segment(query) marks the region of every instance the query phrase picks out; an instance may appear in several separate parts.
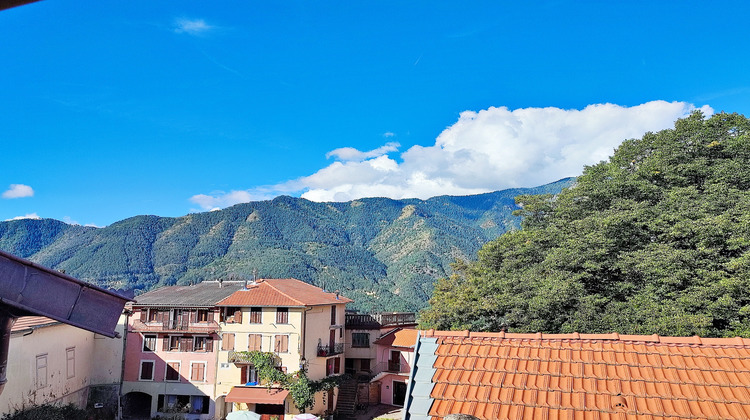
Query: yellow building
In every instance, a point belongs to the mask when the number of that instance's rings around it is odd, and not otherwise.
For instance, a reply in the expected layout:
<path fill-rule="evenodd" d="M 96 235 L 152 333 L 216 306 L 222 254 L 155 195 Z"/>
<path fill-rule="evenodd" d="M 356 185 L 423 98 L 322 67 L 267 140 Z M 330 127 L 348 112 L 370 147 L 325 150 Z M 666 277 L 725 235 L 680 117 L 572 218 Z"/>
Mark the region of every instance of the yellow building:
<path fill-rule="evenodd" d="M 279 370 L 291 373 L 306 367 L 309 379 L 316 380 L 343 373 L 344 331 L 345 306 L 352 300 L 294 279 L 268 279 L 250 283 L 247 288 L 236 292 L 216 304 L 221 310 L 220 324 L 221 336 L 216 374 L 216 397 L 217 415 L 222 416 L 235 409 L 251 410 L 260 414 L 285 416 L 299 413 L 287 391 L 278 389 L 270 392 L 258 382 L 254 369 L 244 352 L 256 350 L 275 353 L 280 361 Z M 336 392 L 317 394 L 315 407 L 309 412 L 317 414 L 332 412 L 335 406 Z"/>
<path fill-rule="evenodd" d="M 20 408 L 47 403 L 75 404 L 81 408 L 91 405 L 114 414 L 117 410 L 117 399 L 122 359 L 122 339 L 113 339 L 41 316 L 20 317 L 11 329 L 7 375 L 9 382 L 0 396 L 0 414 L 10 413 Z M 90 392 L 95 385 L 99 388 L 95 393 Z M 116 330 L 122 333 L 122 323 Z"/>

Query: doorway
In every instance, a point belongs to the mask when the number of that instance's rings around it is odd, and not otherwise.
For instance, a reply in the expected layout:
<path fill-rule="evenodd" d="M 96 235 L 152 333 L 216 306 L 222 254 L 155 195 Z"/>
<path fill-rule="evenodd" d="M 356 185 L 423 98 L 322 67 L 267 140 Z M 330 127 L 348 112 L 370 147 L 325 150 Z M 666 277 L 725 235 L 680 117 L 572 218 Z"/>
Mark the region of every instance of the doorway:
<path fill-rule="evenodd" d="M 407 388 L 407 384 L 404 382 L 397 382 L 395 381 L 392 383 L 393 387 L 393 405 L 402 406 L 404 405 L 406 394 Z"/>

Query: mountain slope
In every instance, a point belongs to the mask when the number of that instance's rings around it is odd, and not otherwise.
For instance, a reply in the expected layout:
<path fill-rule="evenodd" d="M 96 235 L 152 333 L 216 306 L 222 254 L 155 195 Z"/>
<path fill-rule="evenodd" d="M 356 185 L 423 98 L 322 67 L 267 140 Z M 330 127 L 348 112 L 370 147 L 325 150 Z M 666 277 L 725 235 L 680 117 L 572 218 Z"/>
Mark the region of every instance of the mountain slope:
<path fill-rule="evenodd" d="M 160 285 L 185 284 L 223 277 L 251 277 L 256 270 L 259 277 L 294 277 L 330 290 L 339 290 L 363 309 L 416 310 L 425 305 L 436 279 L 450 274 L 450 264 L 457 259 L 472 259 L 483 244 L 519 224 L 519 219 L 510 214 L 516 208 L 513 197 L 522 194 L 556 193 L 573 183 L 574 179 L 565 179 L 542 187 L 509 190 L 464 197 L 442 196 L 426 200 L 369 198 L 340 203 L 320 203 L 284 196 L 268 201 L 240 204 L 220 211 L 192 214 L 176 218 L 137 216 L 120 221 L 102 229 L 67 224 L 54 220 L 23 220 L 0 222 L 0 249 L 105 287 L 144 290 Z"/>

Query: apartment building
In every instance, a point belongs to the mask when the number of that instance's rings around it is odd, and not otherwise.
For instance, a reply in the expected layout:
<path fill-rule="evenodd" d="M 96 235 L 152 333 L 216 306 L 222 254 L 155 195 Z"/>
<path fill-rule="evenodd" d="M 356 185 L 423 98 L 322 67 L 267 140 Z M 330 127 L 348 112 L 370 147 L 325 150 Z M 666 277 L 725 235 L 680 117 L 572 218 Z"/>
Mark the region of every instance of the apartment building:
<path fill-rule="evenodd" d="M 290 373 L 305 368 L 310 380 L 318 380 L 329 376 L 343 373 L 343 359 L 345 331 L 345 305 L 353 301 L 336 293 L 331 293 L 295 279 L 267 279 L 254 282 L 217 303 L 220 314 L 221 343 L 218 347 L 218 367 L 216 373 L 217 416 L 223 416 L 234 410 L 250 410 L 265 416 L 282 416 L 298 413 L 292 399 L 284 389 L 268 389 L 260 383 L 246 352 L 253 351 L 273 352 L 279 359 L 279 370 Z M 332 412 L 335 406 L 336 392 L 328 392 L 316 396 L 316 404 L 310 412 L 320 414 L 326 411 Z"/>
<path fill-rule="evenodd" d="M 245 281 L 207 281 L 195 285 L 166 287 L 140 295 L 132 306 L 132 315 L 128 318 L 122 391 L 123 399 L 123 415 L 127 418 L 149 418 L 170 413 L 182 413 L 187 420 L 202 420 L 213 419 L 215 415 L 215 384 L 220 324 L 220 312 L 214 304 L 245 287 Z"/>

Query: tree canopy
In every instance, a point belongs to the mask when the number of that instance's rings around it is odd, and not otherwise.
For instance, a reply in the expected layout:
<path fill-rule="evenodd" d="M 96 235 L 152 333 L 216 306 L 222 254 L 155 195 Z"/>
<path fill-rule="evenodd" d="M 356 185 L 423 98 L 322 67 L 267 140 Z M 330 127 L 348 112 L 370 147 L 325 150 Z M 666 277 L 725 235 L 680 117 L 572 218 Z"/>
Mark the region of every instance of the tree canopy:
<path fill-rule="evenodd" d="M 524 217 L 522 228 L 505 234 L 480 249 L 477 262 L 457 262 L 453 276 L 438 281 L 429 308 L 421 314 L 422 327 L 441 329 L 469 329 L 478 331 L 545 332 L 614 332 L 636 334 L 723 336 L 750 336 L 750 121 L 742 115 L 721 113 L 708 118 L 697 112 L 674 123 L 676 127 L 623 142 L 609 160 L 585 168 L 575 185 L 556 195 L 519 196 L 516 200 L 523 208 L 516 212 Z"/>

